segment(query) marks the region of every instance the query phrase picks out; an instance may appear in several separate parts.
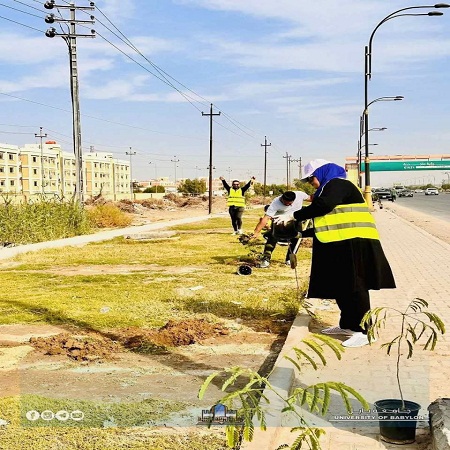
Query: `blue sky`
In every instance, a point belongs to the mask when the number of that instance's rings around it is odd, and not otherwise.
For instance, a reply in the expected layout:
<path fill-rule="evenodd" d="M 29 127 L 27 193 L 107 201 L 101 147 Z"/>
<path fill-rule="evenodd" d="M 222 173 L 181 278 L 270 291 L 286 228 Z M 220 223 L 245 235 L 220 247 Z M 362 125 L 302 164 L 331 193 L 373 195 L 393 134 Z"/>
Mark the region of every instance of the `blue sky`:
<path fill-rule="evenodd" d="M 209 119 L 200 113 L 208 113 L 210 102 L 221 115 L 214 118 L 214 175 L 243 179 L 254 175 L 262 182 L 264 162 L 264 135 L 268 137 L 268 182 L 284 182 L 286 177 L 286 153 L 305 162 L 315 158 L 324 158 L 343 165 L 345 157 L 356 155 L 360 116 L 364 107 L 364 48 L 375 25 L 391 12 L 415 3 L 379 0 L 324 0 L 319 3 L 293 0 L 99 0 L 93 13 L 97 20 L 95 25 L 77 26 L 78 33 L 88 34 L 91 27 L 97 31 L 96 39 L 78 38 L 78 48 L 83 149 L 112 152 L 118 158 L 128 158 L 125 154 L 130 148 L 137 153 L 133 158 L 133 177 L 142 180 L 157 176 L 174 176 L 176 163 L 177 177 L 206 176 L 209 162 Z M 450 89 L 447 82 L 450 50 L 450 9 L 442 9 L 443 17 L 401 17 L 384 23 L 374 36 L 372 78 L 369 84 L 369 100 L 384 96 L 403 95 L 405 99 L 399 102 L 378 102 L 370 108 L 370 127 L 388 127 L 384 132 L 371 132 L 372 151 L 378 154 L 449 154 L 449 121 Z M 72 124 L 67 45 L 61 37 L 48 38 L 42 33 L 50 26 L 44 22 L 45 14 L 59 11 L 43 9 L 43 2 L 35 0 L 1 0 L 0 6 L 0 142 L 19 145 L 35 142 L 39 127 L 67 151 L 72 151 Z M 448 176 L 442 171 L 419 173 L 373 173 L 371 185 L 377 186 L 397 181 L 440 182 Z M 176 90 L 149 73 L 157 73 L 147 60 L 164 70 L 178 90 L 189 96 L 190 103 Z M 129 39 L 147 61 L 109 31 Z M 292 163 L 292 178 L 298 175 L 297 163 Z M 87 20 L 89 15 L 77 11 L 77 18 Z M 76 6 L 87 6 L 90 2 L 78 0 Z M 68 10 L 60 9 L 61 16 L 69 18 Z M 67 1 L 56 1 L 56 5 L 67 5 Z"/>

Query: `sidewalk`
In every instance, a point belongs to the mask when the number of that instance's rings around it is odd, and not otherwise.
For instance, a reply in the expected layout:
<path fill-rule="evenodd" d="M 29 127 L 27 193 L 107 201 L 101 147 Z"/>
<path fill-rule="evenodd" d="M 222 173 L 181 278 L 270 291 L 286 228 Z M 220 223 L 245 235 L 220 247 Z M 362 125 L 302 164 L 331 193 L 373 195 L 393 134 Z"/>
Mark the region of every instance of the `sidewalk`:
<path fill-rule="evenodd" d="M 439 315 L 449 330 L 450 326 L 450 309 L 448 303 L 450 299 L 450 245 L 436 238 L 387 210 L 376 210 L 375 216 L 383 247 L 396 279 L 397 289 L 391 290 L 371 291 L 371 307 L 393 305 L 401 309 L 416 297 L 426 300 L 431 311 Z M 371 346 L 346 349 L 341 362 L 332 355 L 327 355 L 327 366 L 315 371 L 307 364 L 301 374 L 292 371 L 292 364 L 281 358 L 292 346 L 307 335 L 307 317 L 299 315 L 276 364 L 274 384 L 287 391 L 291 387 L 305 386 L 324 381 L 340 381 L 352 387 L 362 394 L 372 407 L 374 401 L 385 398 L 398 398 L 395 368 L 395 355 L 387 356 L 385 350 L 379 347 L 394 336 L 388 329 L 382 331 L 381 338 Z M 428 405 L 439 397 L 450 397 L 450 372 L 449 347 L 450 337 L 448 333 L 440 338 L 434 352 L 416 348 L 412 359 L 405 359 L 401 375 L 405 398 L 419 403 L 422 407 L 419 414 L 426 418 Z M 314 424 L 325 429 L 326 433 L 321 439 L 322 450 L 374 450 L 385 449 L 420 450 L 426 449 L 427 421 L 418 422 L 417 443 L 399 446 L 380 441 L 378 435 L 378 421 L 368 422 L 353 422 L 336 419 L 337 415 L 347 415 L 341 399 L 333 393 L 330 410 L 326 417 L 312 417 Z M 273 407 L 268 416 L 268 429 L 265 433 L 255 429 L 254 442 L 245 444 L 240 448 L 247 450 L 273 450 L 282 444 L 292 444 L 297 433 L 290 433 L 290 428 L 300 424 L 275 412 Z M 355 401 L 355 411 L 360 408 Z"/>

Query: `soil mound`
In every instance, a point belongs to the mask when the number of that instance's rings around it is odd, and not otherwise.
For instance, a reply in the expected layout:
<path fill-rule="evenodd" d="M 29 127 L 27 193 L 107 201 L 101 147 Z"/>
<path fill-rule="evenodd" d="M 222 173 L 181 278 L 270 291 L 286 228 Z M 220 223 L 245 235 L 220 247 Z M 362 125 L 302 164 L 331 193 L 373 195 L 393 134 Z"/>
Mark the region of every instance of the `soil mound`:
<path fill-rule="evenodd" d="M 161 347 L 172 347 L 195 344 L 207 338 L 219 335 L 227 335 L 230 330 L 219 324 L 212 324 L 203 319 L 198 320 L 170 321 L 158 330 L 149 330 L 133 327 L 122 330 L 116 333 L 116 338 L 124 347 L 136 350 L 150 346 Z"/>
<path fill-rule="evenodd" d="M 83 336 L 75 337 L 65 333 L 49 337 L 44 337 L 30 338 L 30 344 L 38 351 L 46 355 L 64 355 L 76 361 L 94 361 L 106 359 L 113 359 L 113 355 L 121 349 L 120 344 L 110 340 L 99 337 Z"/>

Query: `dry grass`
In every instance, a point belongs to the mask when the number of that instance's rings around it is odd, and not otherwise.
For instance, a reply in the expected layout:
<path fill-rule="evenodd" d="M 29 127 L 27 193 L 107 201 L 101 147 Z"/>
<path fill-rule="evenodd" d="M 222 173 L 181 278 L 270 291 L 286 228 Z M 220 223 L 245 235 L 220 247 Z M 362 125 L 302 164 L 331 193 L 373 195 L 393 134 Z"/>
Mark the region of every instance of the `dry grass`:
<path fill-rule="evenodd" d="M 96 205 L 88 209 L 88 214 L 91 221 L 95 227 L 99 228 L 103 228 L 126 227 L 130 225 L 132 221 L 132 216 L 124 212 L 117 206 L 111 203 L 102 204 Z"/>

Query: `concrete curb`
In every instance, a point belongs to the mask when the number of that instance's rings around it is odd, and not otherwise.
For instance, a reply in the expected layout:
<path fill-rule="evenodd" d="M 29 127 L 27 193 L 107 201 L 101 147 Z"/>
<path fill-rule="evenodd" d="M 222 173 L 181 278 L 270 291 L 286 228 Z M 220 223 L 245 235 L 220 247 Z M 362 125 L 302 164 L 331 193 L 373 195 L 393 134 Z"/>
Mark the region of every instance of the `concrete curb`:
<path fill-rule="evenodd" d="M 309 334 L 308 325 L 311 317 L 306 313 L 302 312 L 297 315 L 291 327 L 282 350 L 279 355 L 274 365 L 274 369 L 269 377 L 269 381 L 281 396 L 285 398 L 289 395 L 295 378 L 295 374 L 294 365 L 284 358 L 285 355 L 293 356 L 293 349 L 298 343 Z M 240 448 L 243 450 L 252 450 L 275 449 L 280 445 L 280 439 L 283 432 L 283 419 L 281 411 L 286 405 L 279 396 L 270 390 L 265 389 L 264 394 L 270 401 L 266 411 L 267 428 L 265 432 L 259 428 L 259 423 L 254 422 L 255 430 L 252 442 L 243 442 Z"/>

